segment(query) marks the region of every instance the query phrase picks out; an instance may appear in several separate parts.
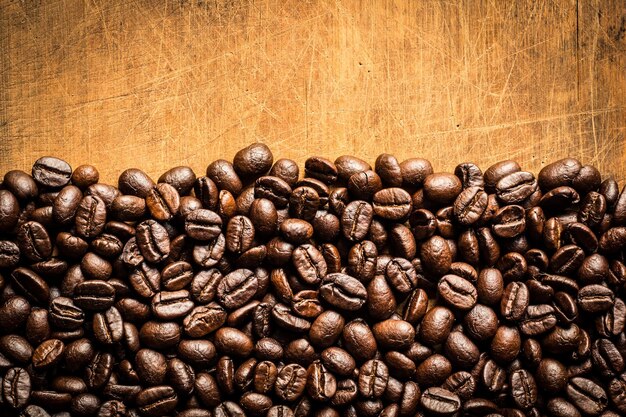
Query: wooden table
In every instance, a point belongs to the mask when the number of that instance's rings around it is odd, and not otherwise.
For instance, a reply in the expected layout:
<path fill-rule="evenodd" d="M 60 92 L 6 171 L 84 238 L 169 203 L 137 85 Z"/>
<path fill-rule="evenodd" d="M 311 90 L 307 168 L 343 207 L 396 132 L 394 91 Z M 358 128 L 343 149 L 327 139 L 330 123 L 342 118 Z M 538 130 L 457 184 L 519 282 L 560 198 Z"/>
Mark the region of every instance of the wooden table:
<path fill-rule="evenodd" d="M 156 179 L 167 167 L 185 164 L 202 174 L 210 161 L 218 157 L 232 158 L 237 149 L 257 140 L 269 143 L 276 157 L 290 157 L 302 163 L 307 156 L 355 154 L 373 163 L 379 152 L 392 152 L 402 159 L 415 155 L 430 159 L 437 170 L 452 170 L 457 163 L 472 160 L 484 168 L 499 160 L 513 157 L 535 173 L 547 162 L 569 155 L 591 164 L 623 181 L 626 177 L 626 5 L 623 0 L 548 0 L 544 1 L 344 0 L 0 0 L 0 173 L 17 168 L 29 171 L 34 160 L 45 154 L 61 156 L 72 164 L 95 163 L 104 181 L 116 181 L 121 170 L 139 166 Z"/>

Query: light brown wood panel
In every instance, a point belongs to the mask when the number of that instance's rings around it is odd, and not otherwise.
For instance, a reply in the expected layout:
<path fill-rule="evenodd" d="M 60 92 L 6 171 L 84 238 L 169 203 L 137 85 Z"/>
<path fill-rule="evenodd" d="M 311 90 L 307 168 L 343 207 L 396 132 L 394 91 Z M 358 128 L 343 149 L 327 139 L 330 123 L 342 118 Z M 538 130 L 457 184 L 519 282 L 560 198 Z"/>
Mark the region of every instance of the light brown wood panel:
<path fill-rule="evenodd" d="M 168 167 L 185 164 L 202 174 L 210 161 L 218 157 L 231 158 L 238 149 L 254 141 L 268 142 L 276 157 L 290 157 L 302 163 L 307 156 L 355 154 L 373 163 L 379 152 L 392 152 L 401 159 L 416 155 L 430 159 L 437 170 L 452 170 L 457 163 L 472 160 L 484 168 L 499 160 L 512 157 L 536 173 L 544 163 L 566 156 L 577 157 L 622 180 L 626 179 L 626 5 L 623 0 L 563 0 L 531 1 L 467 0 L 457 1 L 349 0 L 0 0 L 0 173 L 16 168 L 29 171 L 34 159 L 47 154 L 65 157 L 73 166 L 90 162 L 100 169 L 103 181 L 115 181 L 123 168 L 140 167 L 156 178 Z"/>

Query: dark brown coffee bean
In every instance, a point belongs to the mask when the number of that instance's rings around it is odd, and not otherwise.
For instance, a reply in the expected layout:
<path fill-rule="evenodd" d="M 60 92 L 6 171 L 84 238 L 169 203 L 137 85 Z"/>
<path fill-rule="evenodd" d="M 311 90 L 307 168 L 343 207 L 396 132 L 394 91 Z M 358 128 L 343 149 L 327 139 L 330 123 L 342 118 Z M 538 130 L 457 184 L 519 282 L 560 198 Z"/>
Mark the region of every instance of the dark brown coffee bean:
<path fill-rule="evenodd" d="M 42 261 L 50 257 L 52 253 L 52 245 L 48 233 L 42 224 L 34 221 L 30 221 L 22 224 L 17 231 L 17 242 L 21 254 L 31 261 L 36 262 Z"/>
<path fill-rule="evenodd" d="M 472 163 L 467 162 L 458 165 L 455 167 L 454 174 L 460 179 L 464 189 L 471 187 L 477 187 L 483 189 L 485 184 L 482 172 L 478 166 Z"/>
<path fill-rule="evenodd" d="M 155 317 L 162 320 L 173 320 L 184 316 L 193 309 L 194 304 L 190 297 L 189 291 L 185 290 L 178 290 L 176 291 L 162 291 L 157 293 L 153 298 L 151 304 L 152 311 Z"/>
<path fill-rule="evenodd" d="M 488 197 L 481 187 L 473 186 L 464 189 L 457 197 L 454 203 L 454 216 L 458 223 L 464 225 L 469 225 L 478 221 L 481 217 L 487 207 Z"/>
<path fill-rule="evenodd" d="M 444 342 L 448 336 L 452 328 L 455 319 L 452 311 L 444 307 L 437 306 L 428 311 L 424 317 L 421 323 L 418 335 L 419 340 L 430 346 L 438 345 Z"/>
<path fill-rule="evenodd" d="M 428 412 L 440 416 L 452 416 L 460 410 L 461 406 L 461 400 L 457 395 L 445 389 L 437 387 L 432 387 L 425 390 L 422 394 L 420 402 L 421 406 Z"/>
<path fill-rule="evenodd" d="M 217 330 L 225 323 L 227 315 L 226 311 L 217 303 L 211 303 L 205 306 L 196 306 L 185 318 L 183 322 L 185 333 L 192 337 L 203 337 Z"/>
<path fill-rule="evenodd" d="M 403 183 L 405 186 L 418 188 L 422 186 L 427 176 L 434 172 L 431 163 L 427 160 L 419 158 L 410 158 L 400 163 L 400 169 Z"/>
<path fill-rule="evenodd" d="M 595 284 L 588 285 L 580 289 L 577 299 L 578 305 L 583 311 L 591 313 L 597 313 L 606 311 L 613 306 L 615 297 L 613 291 L 603 285 Z"/>
<path fill-rule="evenodd" d="M 141 253 L 146 260 L 153 263 L 158 263 L 165 259 L 169 255 L 170 249 L 170 238 L 165 228 L 154 220 L 148 220 L 141 223 L 137 226 L 136 238 L 138 247 Z"/>
<path fill-rule="evenodd" d="M 206 268 L 211 268 L 217 265 L 221 261 L 226 250 L 226 241 L 224 235 L 220 234 L 213 240 L 203 245 L 196 245 L 193 250 L 192 256 L 194 261 L 199 265 Z"/>
<path fill-rule="evenodd" d="M 501 201 L 508 204 L 517 204 L 522 202 L 538 189 L 537 181 L 532 173 L 523 171 L 519 171 L 506 175 L 500 179 L 495 186 L 496 194 Z"/>
<path fill-rule="evenodd" d="M 479 359 L 480 352 L 477 346 L 464 334 L 460 332 L 452 331 L 446 340 L 444 346 L 444 351 L 453 364 L 465 369 L 470 369 Z"/>
<path fill-rule="evenodd" d="M 321 348 L 329 347 L 336 343 L 343 331 L 345 322 L 344 318 L 338 313 L 332 310 L 326 310 L 315 319 L 311 325 L 309 332 L 309 338 L 314 345 Z"/>
<path fill-rule="evenodd" d="M 3 403 L 14 409 L 21 409 L 28 403 L 31 395 L 31 379 L 28 373 L 24 368 L 15 367 L 9 369 L 5 374 L 3 378 L 1 391 Z"/>
<path fill-rule="evenodd" d="M 290 331 L 298 333 L 303 333 L 308 331 L 311 327 L 311 323 L 305 319 L 297 315 L 286 305 L 279 303 L 271 309 L 271 316 L 273 320 L 278 326 Z"/>
<path fill-rule="evenodd" d="M 292 254 L 292 261 L 299 275 L 305 283 L 315 285 L 320 283 L 322 279 L 327 273 L 327 264 L 321 252 L 314 246 L 310 244 L 304 244 L 295 249 Z"/>
<path fill-rule="evenodd" d="M 50 297 L 50 290 L 48 285 L 45 280 L 33 271 L 27 268 L 20 267 L 13 270 L 11 275 L 15 289 L 26 296 L 30 300 L 37 302 L 41 304 L 46 303 Z"/>
<path fill-rule="evenodd" d="M 278 373 L 275 388 L 276 395 L 282 400 L 291 402 L 296 400 L 302 396 L 307 384 L 307 373 L 306 369 L 296 364 L 289 364 L 281 368 Z"/>
<path fill-rule="evenodd" d="M 492 358 L 501 363 L 505 363 L 513 361 L 518 355 L 521 349 L 521 338 L 517 327 L 499 326 L 491 342 L 490 351 Z"/>
<path fill-rule="evenodd" d="M 72 173 L 72 169 L 68 163 L 58 158 L 47 156 L 39 159 L 35 162 L 32 168 L 32 177 L 41 186 L 53 188 L 59 188 L 65 186 L 70 180 Z"/>
<path fill-rule="evenodd" d="M 328 185 L 334 184 L 337 180 L 338 176 L 338 172 L 336 166 L 330 161 L 321 157 L 310 157 L 305 162 L 305 176 L 317 179 Z"/>
<path fill-rule="evenodd" d="M 252 270 L 245 269 L 238 269 L 228 274 L 221 279 L 217 287 L 217 297 L 221 304 L 228 309 L 235 309 L 241 307 L 251 299 L 256 293 L 258 289 L 258 279 Z"/>
<path fill-rule="evenodd" d="M 526 312 L 519 325 L 520 331 L 526 336 L 536 336 L 545 333 L 554 327 L 557 323 L 557 319 L 554 308 L 547 304 L 541 304 L 528 306 Z"/>
<path fill-rule="evenodd" d="M 74 291 L 74 301 L 78 307 L 86 310 L 97 311 L 105 310 L 113 305 L 115 297 L 115 288 L 110 284 L 101 280 L 93 280 L 89 281 L 86 281 L 77 285 Z"/>
<path fill-rule="evenodd" d="M 309 368 L 307 372 L 307 384 L 306 382 L 307 392 L 313 400 L 322 402 L 329 401 L 335 394 L 337 386 L 335 377 L 326 369 L 322 363 L 318 362 L 314 362 Z"/>
<path fill-rule="evenodd" d="M 360 394 L 366 398 L 370 397 L 377 398 L 382 396 L 386 388 L 389 377 L 388 369 L 384 362 L 377 360 L 369 360 L 362 365 L 359 371 L 358 389 Z"/>
<path fill-rule="evenodd" d="M 397 159 L 392 155 L 383 153 L 378 156 L 375 162 L 375 171 L 381 178 L 384 184 L 390 187 L 401 187 L 403 178 L 401 166 Z"/>
<path fill-rule="evenodd" d="M 239 330 L 228 327 L 221 327 L 215 334 L 215 345 L 218 351 L 230 356 L 243 357 L 249 356 L 253 349 L 253 343 L 251 338 L 247 335 Z"/>
<path fill-rule="evenodd" d="M 172 322 L 163 322 L 149 321 L 144 324 L 141 327 L 139 335 L 141 342 L 147 347 L 155 350 L 172 348 L 176 346 L 180 340 L 181 336 L 181 330 L 179 324 Z"/>
<path fill-rule="evenodd" d="M 167 385 L 161 385 L 144 389 L 136 396 L 136 403 L 141 414 L 147 416 L 160 416 L 169 414 L 174 410 L 178 402 L 178 398 L 173 388 Z"/>
<path fill-rule="evenodd" d="M 375 356 L 377 349 L 377 345 L 376 340 L 370 328 L 363 320 L 358 319 L 349 323 L 343 328 L 342 339 L 344 348 L 358 361 L 363 361 L 371 359 Z"/>
<path fill-rule="evenodd" d="M 185 221 L 185 231 L 191 238 L 202 241 L 207 241 L 216 238 L 221 232 L 222 220 L 215 212 L 205 209 L 199 209 L 193 211 L 186 216 Z"/>
<path fill-rule="evenodd" d="M 278 177 L 269 176 L 265 176 L 257 179 L 254 186 L 254 198 L 264 198 L 270 200 L 278 210 L 284 208 L 288 205 L 292 190 L 288 183 Z"/>
<path fill-rule="evenodd" d="M 469 399 L 473 396 L 476 389 L 476 382 L 473 376 L 468 372 L 462 371 L 458 371 L 449 376 L 443 384 L 442 388 L 454 393 L 460 397 L 460 399 L 465 401 Z"/>
<path fill-rule="evenodd" d="M 584 413 L 588 415 L 598 415 L 608 406 L 608 399 L 604 389 L 589 379 L 579 377 L 571 378 L 567 385 L 566 392 L 569 399 L 574 405 Z"/>
<path fill-rule="evenodd" d="M 98 197 L 88 195 L 83 198 L 76 210 L 75 219 L 75 225 L 77 234 L 82 237 L 88 239 L 93 238 L 101 233 L 104 229 L 106 221 L 106 207 L 104 201 Z"/>
<path fill-rule="evenodd" d="M 438 293 L 441 298 L 451 306 L 459 310 L 469 310 L 476 304 L 478 296 L 476 288 L 472 284 L 472 283 L 456 275 L 449 274 L 442 277 L 438 284 Z"/>
<path fill-rule="evenodd" d="M 326 302 L 342 310 L 354 311 L 360 309 L 367 299 L 367 290 L 360 281 L 348 275 L 340 273 L 333 273 L 325 276 L 319 289 L 320 295 Z"/>
<path fill-rule="evenodd" d="M 245 216 L 236 216 L 229 220 L 226 230 L 225 238 L 226 247 L 229 251 L 237 254 L 241 254 L 251 248 L 255 234 L 254 226 L 249 218 Z"/>
<path fill-rule="evenodd" d="M 343 234 L 348 240 L 355 241 L 363 240 L 367 234 L 373 217 L 373 209 L 371 205 L 365 201 L 359 200 L 355 200 L 348 204 L 343 212 L 341 219 L 341 225 Z"/>
<path fill-rule="evenodd" d="M 84 371 L 84 380 L 90 389 L 100 389 L 108 382 L 112 372 L 114 359 L 112 355 L 108 353 L 97 352 L 87 365 Z"/>
<path fill-rule="evenodd" d="M 373 318 L 381 320 L 384 319 L 389 318 L 396 310 L 397 305 L 395 297 L 390 287 L 385 279 L 383 275 L 377 275 L 368 283 L 367 288 L 368 297 L 367 298 L 366 305 L 369 313 Z"/>

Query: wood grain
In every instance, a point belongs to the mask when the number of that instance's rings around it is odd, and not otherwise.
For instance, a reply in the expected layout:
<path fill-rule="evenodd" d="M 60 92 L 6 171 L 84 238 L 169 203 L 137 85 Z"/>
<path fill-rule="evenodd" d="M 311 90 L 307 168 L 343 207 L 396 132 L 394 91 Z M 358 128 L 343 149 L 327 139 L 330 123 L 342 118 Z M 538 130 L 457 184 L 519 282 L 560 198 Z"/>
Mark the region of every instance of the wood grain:
<path fill-rule="evenodd" d="M 40 156 L 48 154 L 65 157 L 73 166 L 90 162 L 99 168 L 103 181 L 115 181 L 123 168 L 140 167 L 156 178 L 168 167 L 185 164 L 202 174 L 209 162 L 218 157 L 231 158 L 238 149 L 254 141 L 268 142 L 277 157 L 290 157 L 301 163 L 310 155 L 336 156 L 353 153 L 373 163 L 379 152 L 392 152 L 402 159 L 415 155 L 430 159 L 437 170 L 452 170 L 457 163 L 472 160 L 484 168 L 501 159 L 514 158 L 536 173 L 546 162 L 569 155 L 595 165 L 604 173 L 613 173 L 618 180 L 626 180 L 626 5 L 623 0 L 513 1 L 481 0 L 444 1 L 268 0 L 0 0 L 0 171 L 27 169 Z"/>

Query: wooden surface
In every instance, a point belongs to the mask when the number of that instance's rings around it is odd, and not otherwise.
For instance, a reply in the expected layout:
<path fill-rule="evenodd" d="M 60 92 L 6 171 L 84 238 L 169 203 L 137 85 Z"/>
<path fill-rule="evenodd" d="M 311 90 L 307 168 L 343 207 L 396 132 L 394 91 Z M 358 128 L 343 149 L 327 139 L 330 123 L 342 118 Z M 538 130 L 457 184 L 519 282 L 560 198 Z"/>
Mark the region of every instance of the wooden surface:
<path fill-rule="evenodd" d="M 29 171 L 34 159 L 47 154 L 65 157 L 73 166 L 89 162 L 99 167 L 103 181 L 115 181 L 123 168 L 140 167 L 156 178 L 168 167 L 186 163 L 200 174 L 215 157 L 231 158 L 238 149 L 254 141 L 268 142 L 276 157 L 291 157 L 302 163 L 308 154 L 335 157 L 349 152 L 372 162 L 380 152 L 392 152 L 401 159 L 416 155 L 431 159 L 436 170 L 451 170 L 459 162 L 472 160 L 484 168 L 498 160 L 513 157 L 535 173 L 545 163 L 570 154 L 624 181 L 626 177 L 626 6 L 625 0 L 470 1 L 406 0 L 357 1 L 353 0 L 0 0 L 0 173 L 16 168 Z"/>

